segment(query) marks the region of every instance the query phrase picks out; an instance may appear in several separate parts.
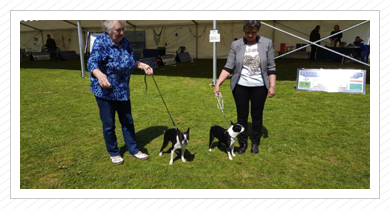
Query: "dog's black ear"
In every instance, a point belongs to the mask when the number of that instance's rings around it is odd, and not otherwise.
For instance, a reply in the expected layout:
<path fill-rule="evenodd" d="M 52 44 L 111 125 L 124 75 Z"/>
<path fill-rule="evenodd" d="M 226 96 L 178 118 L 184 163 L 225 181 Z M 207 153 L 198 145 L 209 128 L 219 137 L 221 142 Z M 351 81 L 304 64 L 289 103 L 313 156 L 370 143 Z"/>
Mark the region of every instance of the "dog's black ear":
<path fill-rule="evenodd" d="M 189 129 L 185 132 L 188 133 L 189 133 L 190 128 L 187 128 Z"/>
<path fill-rule="evenodd" d="M 234 124 L 231 120 L 231 125 L 235 125 Z"/>
<path fill-rule="evenodd" d="M 176 127 L 177 134 L 180 134 L 180 130 L 177 128 Z"/>

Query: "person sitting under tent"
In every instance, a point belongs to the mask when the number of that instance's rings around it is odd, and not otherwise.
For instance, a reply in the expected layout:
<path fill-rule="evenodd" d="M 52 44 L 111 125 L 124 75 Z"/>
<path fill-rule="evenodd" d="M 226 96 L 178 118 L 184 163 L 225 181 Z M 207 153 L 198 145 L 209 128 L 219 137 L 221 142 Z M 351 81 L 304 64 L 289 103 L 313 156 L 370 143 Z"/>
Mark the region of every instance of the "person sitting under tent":
<path fill-rule="evenodd" d="M 363 60 L 366 56 L 367 55 L 367 51 L 366 51 L 364 46 L 365 44 L 364 45 L 364 40 L 362 40 L 358 35 L 353 43 L 354 44 L 350 44 L 350 46 L 353 46 L 358 47 L 354 49 L 353 53 L 353 57 L 356 59 L 360 58 L 361 59 Z"/>
<path fill-rule="evenodd" d="M 331 46 L 336 47 L 338 47 L 341 43 L 342 33 L 339 33 L 340 31 L 340 29 L 339 25 L 335 25 L 333 30 L 330 35 L 332 35 L 336 33 L 337 33 L 339 34 L 335 35 L 331 37 L 330 36 Z"/>

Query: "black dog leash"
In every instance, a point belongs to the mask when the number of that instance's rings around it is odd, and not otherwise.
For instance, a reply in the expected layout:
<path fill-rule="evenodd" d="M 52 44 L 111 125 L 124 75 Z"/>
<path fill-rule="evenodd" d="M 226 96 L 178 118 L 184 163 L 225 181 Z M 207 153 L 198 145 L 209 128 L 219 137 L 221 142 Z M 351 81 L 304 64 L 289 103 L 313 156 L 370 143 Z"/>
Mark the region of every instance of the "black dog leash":
<path fill-rule="evenodd" d="M 172 118 L 170 113 L 164 100 L 161 93 L 155 80 L 153 74 L 151 74 L 155 84 L 159 92 L 163 102 L 170 117 L 173 124 L 176 129 L 177 129 L 177 128 Z M 147 86 L 146 77 L 147 73 L 146 75 L 145 73 L 144 80 L 146 87 L 145 92 L 145 96 L 147 93 Z"/>

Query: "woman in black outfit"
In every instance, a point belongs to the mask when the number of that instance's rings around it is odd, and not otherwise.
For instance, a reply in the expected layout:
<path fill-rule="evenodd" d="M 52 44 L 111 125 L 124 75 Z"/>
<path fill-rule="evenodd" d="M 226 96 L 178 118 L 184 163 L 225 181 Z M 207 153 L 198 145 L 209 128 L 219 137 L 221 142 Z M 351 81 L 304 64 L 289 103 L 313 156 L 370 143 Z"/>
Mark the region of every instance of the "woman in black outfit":
<path fill-rule="evenodd" d="M 247 150 L 248 132 L 247 134 L 248 126 L 249 102 L 251 102 L 252 130 L 252 147 L 251 152 L 257 154 L 259 150 L 263 118 L 263 111 L 267 95 L 271 98 L 275 96 L 276 69 L 274 59 L 274 52 L 272 40 L 264 37 L 257 35 L 261 25 L 261 21 L 257 20 L 246 20 L 243 25 L 244 37 L 238 40 L 232 42 L 231 49 L 227 59 L 226 65 L 223 69 L 215 86 L 214 92 L 215 96 L 219 95 L 219 87 L 232 73 L 231 84 L 232 92 L 236 103 L 237 115 L 237 122 L 245 127 L 245 131 L 238 136 L 240 147 L 238 154 L 242 154 Z"/>

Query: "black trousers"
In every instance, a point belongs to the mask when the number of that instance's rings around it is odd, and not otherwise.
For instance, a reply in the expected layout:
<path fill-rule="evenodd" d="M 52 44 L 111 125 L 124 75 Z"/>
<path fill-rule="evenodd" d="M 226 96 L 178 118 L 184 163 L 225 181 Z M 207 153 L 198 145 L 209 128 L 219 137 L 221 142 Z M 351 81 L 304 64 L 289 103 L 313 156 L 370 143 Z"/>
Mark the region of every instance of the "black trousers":
<path fill-rule="evenodd" d="M 237 112 L 237 122 L 245 127 L 245 131 L 240 134 L 238 138 L 240 145 L 247 144 L 248 136 L 248 126 L 249 106 L 249 102 L 251 102 L 252 131 L 252 136 L 251 138 L 252 144 L 260 144 L 261 133 L 263 120 L 263 113 L 264 107 L 268 92 L 265 86 L 257 87 L 247 87 L 239 85 L 236 85 L 235 90 L 234 88 L 233 95 L 235 100 Z"/>
<path fill-rule="evenodd" d="M 311 45 L 311 49 L 310 60 L 314 60 L 313 61 L 315 60 L 315 56 L 317 48 L 317 46 L 315 46 Z"/>

